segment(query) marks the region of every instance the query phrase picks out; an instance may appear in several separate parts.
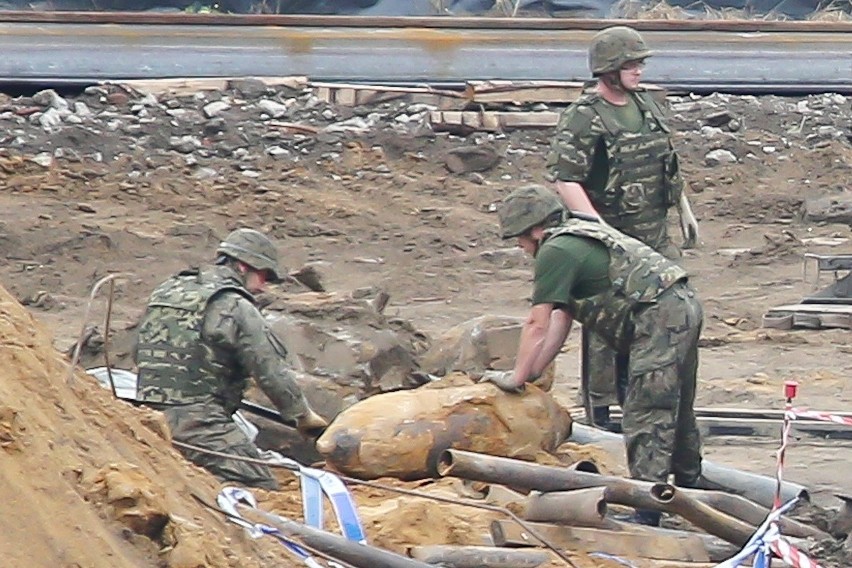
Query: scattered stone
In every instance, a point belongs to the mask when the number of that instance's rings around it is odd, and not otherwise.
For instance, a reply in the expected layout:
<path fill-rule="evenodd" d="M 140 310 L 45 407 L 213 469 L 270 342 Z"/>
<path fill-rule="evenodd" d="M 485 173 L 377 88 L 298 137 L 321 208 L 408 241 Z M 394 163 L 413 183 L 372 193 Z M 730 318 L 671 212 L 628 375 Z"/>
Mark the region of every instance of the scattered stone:
<path fill-rule="evenodd" d="M 704 121 L 705 125 L 712 127 L 720 127 L 725 125 L 729 123 L 734 117 L 728 110 L 723 110 L 718 112 L 711 114 L 705 117 Z"/>
<path fill-rule="evenodd" d="M 231 108 L 230 104 L 224 101 L 215 101 L 205 105 L 202 110 L 202 111 L 207 118 L 212 118 L 216 117 L 225 111 Z"/>
<path fill-rule="evenodd" d="M 130 99 L 129 95 L 123 92 L 113 92 L 106 95 L 106 100 L 109 104 L 117 106 L 123 106 L 127 105 Z"/>
<path fill-rule="evenodd" d="M 45 107 L 57 110 L 68 110 L 69 106 L 68 102 L 51 89 L 46 90 L 34 94 L 32 98 L 35 103 Z"/>
<path fill-rule="evenodd" d="M 81 203 L 76 204 L 76 208 L 80 211 L 88 213 L 96 213 L 96 212 L 95 208 L 91 205 L 86 203 Z"/>
<path fill-rule="evenodd" d="M 178 152 L 186 154 L 190 153 L 201 147 L 201 143 L 199 139 L 193 136 L 187 135 L 180 137 L 171 137 L 169 140 L 170 148 Z"/>
<path fill-rule="evenodd" d="M 252 99 L 266 95 L 269 90 L 267 86 L 262 80 L 251 78 L 246 78 L 242 79 L 233 79 L 228 82 L 228 88 L 236 91 L 245 98 Z"/>
<path fill-rule="evenodd" d="M 285 104 L 270 100 L 261 100 L 256 105 L 265 113 L 274 118 L 279 118 L 286 115 L 290 107 Z"/>
<path fill-rule="evenodd" d="M 486 171 L 496 166 L 500 159 L 500 157 L 492 147 L 480 145 L 474 146 L 466 146 L 454 149 L 448 152 L 445 158 L 445 165 L 450 172 L 457 174 L 461 174 Z"/>
<path fill-rule="evenodd" d="M 47 152 L 42 152 L 31 158 L 31 161 L 43 167 L 47 168 L 54 164 L 54 156 Z"/>
<path fill-rule="evenodd" d="M 721 164 L 737 163 L 737 158 L 731 151 L 723 149 L 716 149 L 706 154 L 705 159 L 705 164 L 708 166 L 717 166 Z"/>

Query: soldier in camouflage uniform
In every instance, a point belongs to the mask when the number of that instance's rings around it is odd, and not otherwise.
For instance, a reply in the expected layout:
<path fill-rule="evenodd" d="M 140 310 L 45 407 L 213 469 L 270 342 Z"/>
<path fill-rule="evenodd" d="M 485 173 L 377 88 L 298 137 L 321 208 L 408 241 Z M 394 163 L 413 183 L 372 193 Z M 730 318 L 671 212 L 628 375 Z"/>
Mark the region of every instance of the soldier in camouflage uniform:
<path fill-rule="evenodd" d="M 490 374 L 485 377 L 507 391 L 516 389 L 538 376 L 557 355 L 575 320 L 602 338 L 613 351 L 629 360 L 627 385 L 623 407 L 623 424 L 629 469 L 635 479 L 666 482 L 671 473 L 679 486 L 693 487 L 698 483 L 701 471 L 700 436 L 693 407 L 698 363 L 698 341 L 702 323 L 702 309 L 683 269 L 649 247 L 590 216 L 583 219 L 570 216 L 566 220 L 562 201 L 543 186 L 528 186 L 510 193 L 498 211 L 503 239 L 518 238 L 519 245 L 535 258 L 533 307 L 523 327 L 514 371 Z M 660 517 L 647 511 L 639 513 L 639 521 L 655 525 Z"/>
<path fill-rule="evenodd" d="M 135 356 L 139 377 L 137 399 L 165 413 L 174 440 L 219 452 L 259 459 L 258 450 L 231 418 L 241 402 L 248 378 L 253 377 L 284 418 L 294 419 L 299 431 L 306 437 L 318 435 L 327 424 L 323 418 L 310 409 L 286 362 L 287 351 L 269 329 L 251 294 L 263 291 L 267 281 L 277 280 L 279 272 L 276 248 L 264 234 L 250 229 L 237 229 L 219 244 L 215 264 L 199 270 L 186 270 L 169 279 L 154 290 L 138 330 L 138 340 Z M 277 484 L 268 467 L 187 450 L 179 449 L 189 459 L 222 479 L 268 489 L 277 489 Z"/>
<path fill-rule="evenodd" d="M 569 209 L 601 216 L 605 222 L 622 232 L 639 240 L 669 258 L 679 258 L 680 252 L 668 235 L 667 218 L 669 209 L 679 205 L 683 189 L 677 155 L 672 144 L 671 134 L 660 105 L 639 85 L 644 61 L 651 53 L 639 33 L 629 27 L 615 26 L 601 31 L 593 38 L 589 53 L 589 66 L 596 80 L 588 85 L 581 97 L 564 112 L 560 118 L 547 160 L 548 174 L 556 183 L 556 189 Z M 583 351 L 584 375 L 588 381 L 588 392 L 596 424 L 605 425 L 609 419 L 608 405 L 623 403 L 626 360 L 618 359 L 600 338 L 584 332 Z"/>

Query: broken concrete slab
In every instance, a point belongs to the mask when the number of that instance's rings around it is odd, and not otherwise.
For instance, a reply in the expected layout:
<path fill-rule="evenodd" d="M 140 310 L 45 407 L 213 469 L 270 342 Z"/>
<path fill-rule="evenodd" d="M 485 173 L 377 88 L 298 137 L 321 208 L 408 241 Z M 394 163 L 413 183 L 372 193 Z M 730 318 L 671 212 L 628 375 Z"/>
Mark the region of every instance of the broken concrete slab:
<path fill-rule="evenodd" d="M 455 371 L 459 371 L 478 375 L 488 369 L 501 370 L 512 369 L 523 322 L 522 318 L 489 315 L 475 318 L 452 328 L 439 337 L 433 338 L 431 347 L 420 359 L 421 368 L 430 374 L 443 375 Z"/>
<path fill-rule="evenodd" d="M 852 195 L 844 193 L 842 194 L 832 195 L 806 200 L 803 206 L 803 212 L 805 220 L 815 222 L 837 223 L 852 224 Z"/>

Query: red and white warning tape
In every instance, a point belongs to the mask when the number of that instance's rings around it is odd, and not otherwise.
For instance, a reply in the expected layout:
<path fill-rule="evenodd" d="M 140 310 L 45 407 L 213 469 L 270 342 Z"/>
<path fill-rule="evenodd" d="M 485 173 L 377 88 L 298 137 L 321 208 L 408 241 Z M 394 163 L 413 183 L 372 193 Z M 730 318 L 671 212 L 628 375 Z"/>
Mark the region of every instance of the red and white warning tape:
<path fill-rule="evenodd" d="M 804 553 L 799 550 L 782 537 L 779 534 L 775 539 L 768 542 L 771 549 L 786 564 L 795 568 L 822 568 L 819 564 L 810 558 Z"/>
<path fill-rule="evenodd" d="M 794 420 L 798 418 L 804 418 L 852 426 L 852 417 L 840 416 L 824 412 L 799 409 L 794 408 L 788 412 L 789 418 Z"/>

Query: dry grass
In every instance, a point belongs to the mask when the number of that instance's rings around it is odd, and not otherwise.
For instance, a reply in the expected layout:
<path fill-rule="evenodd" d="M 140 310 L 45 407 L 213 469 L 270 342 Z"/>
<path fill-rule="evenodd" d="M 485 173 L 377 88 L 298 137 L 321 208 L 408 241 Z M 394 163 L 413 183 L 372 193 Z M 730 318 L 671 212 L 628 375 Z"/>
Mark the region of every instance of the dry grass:
<path fill-rule="evenodd" d="M 638 0 L 620 0 L 612 6 L 611 15 L 614 17 L 630 19 L 665 20 L 699 19 L 714 20 L 754 20 L 775 21 L 792 20 L 790 16 L 771 10 L 765 13 L 756 13 L 752 10 L 729 8 L 713 8 L 701 1 L 697 1 L 685 8 L 670 5 L 663 1 L 649 4 Z M 809 15 L 806 19 L 814 21 L 852 21 L 849 2 L 844 0 L 833 0 L 822 8 Z"/>
<path fill-rule="evenodd" d="M 685 7 L 673 6 L 662 0 L 618 0 L 611 8 L 609 16 L 614 18 L 627 19 L 660 20 L 749 20 L 777 21 L 794 20 L 791 16 L 773 10 L 763 13 L 756 13 L 753 9 L 713 8 L 701 0 L 697 0 Z M 852 21 L 852 3 L 848 0 L 832 0 L 828 2 L 823 2 L 819 9 L 806 17 L 808 21 Z M 508 17 L 516 16 L 523 17 L 546 15 L 539 9 L 517 11 L 517 0 L 496 0 L 493 15 Z M 779 6 L 782 0 L 777 0 Z"/>

